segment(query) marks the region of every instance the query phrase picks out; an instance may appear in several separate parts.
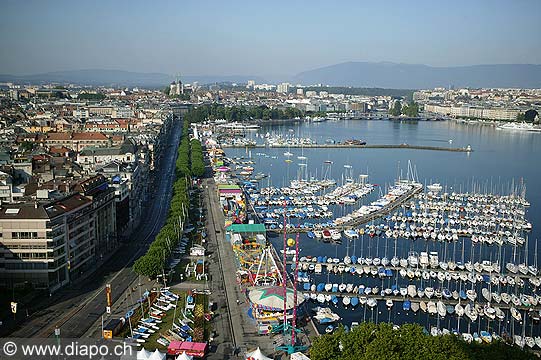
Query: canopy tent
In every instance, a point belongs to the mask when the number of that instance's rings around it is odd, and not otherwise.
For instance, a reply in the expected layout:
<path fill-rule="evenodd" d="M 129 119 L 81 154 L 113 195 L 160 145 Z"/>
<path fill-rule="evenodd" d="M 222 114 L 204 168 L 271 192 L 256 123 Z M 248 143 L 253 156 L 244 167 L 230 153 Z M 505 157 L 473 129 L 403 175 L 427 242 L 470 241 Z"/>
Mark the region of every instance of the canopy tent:
<path fill-rule="evenodd" d="M 146 350 L 146 349 L 142 349 L 137 352 L 137 360 L 148 360 L 149 358 L 152 354 L 152 352 Z"/>
<path fill-rule="evenodd" d="M 149 360 L 165 360 L 166 356 L 166 354 L 165 353 L 161 353 L 160 351 L 156 349 L 150 356 L 148 359 Z"/>
<path fill-rule="evenodd" d="M 270 360 L 272 359 L 264 355 L 261 351 L 259 347 L 257 349 L 252 352 L 246 354 L 246 360 Z"/>
<path fill-rule="evenodd" d="M 171 341 L 168 346 L 167 354 L 177 356 L 183 354 L 181 353 L 186 353 L 186 355 L 200 358 L 204 357 L 208 349 L 208 344 L 206 343 L 191 342 L 177 341 Z"/>
<path fill-rule="evenodd" d="M 193 356 L 187 355 L 186 352 L 183 352 L 183 353 L 179 355 L 176 359 L 177 360 L 193 360 Z"/>
<path fill-rule="evenodd" d="M 284 289 L 280 286 L 271 286 L 267 287 L 254 287 L 249 290 L 248 297 L 251 303 L 255 306 L 263 310 L 276 311 L 283 310 L 284 304 Z M 286 296 L 286 310 L 291 310 L 294 306 L 294 294 L 293 289 L 287 287 Z M 304 300 L 303 295 L 297 297 L 297 306 L 301 304 Z"/>

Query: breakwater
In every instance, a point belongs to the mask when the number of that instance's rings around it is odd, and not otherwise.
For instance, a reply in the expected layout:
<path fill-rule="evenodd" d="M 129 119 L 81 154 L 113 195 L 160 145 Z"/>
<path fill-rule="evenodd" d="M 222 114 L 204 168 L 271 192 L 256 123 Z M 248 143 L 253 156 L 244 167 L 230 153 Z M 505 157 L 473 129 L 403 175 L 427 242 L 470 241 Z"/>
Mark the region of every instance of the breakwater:
<path fill-rule="evenodd" d="M 228 144 L 224 143 L 220 145 L 225 148 L 246 148 L 244 147 L 252 148 L 289 148 L 320 149 L 343 148 L 373 149 L 402 149 L 425 150 L 438 151 L 461 152 L 472 152 L 473 150 L 470 146 L 458 148 L 456 147 L 447 147 L 429 146 L 405 144 L 372 144 L 368 145 L 352 144 L 307 144 L 303 145 L 299 144 L 290 145 L 286 144 L 272 145 L 259 144 L 246 146 L 245 145 Z"/>

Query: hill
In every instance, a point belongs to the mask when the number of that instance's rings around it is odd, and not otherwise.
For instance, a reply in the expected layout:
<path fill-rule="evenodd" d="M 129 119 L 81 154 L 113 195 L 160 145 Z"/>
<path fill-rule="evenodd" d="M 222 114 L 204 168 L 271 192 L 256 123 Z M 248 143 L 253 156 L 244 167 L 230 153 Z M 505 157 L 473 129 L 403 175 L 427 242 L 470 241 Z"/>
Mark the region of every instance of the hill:
<path fill-rule="evenodd" d="M 459 87 L 487 87 L 541 88 L 541 65 L 519 64 L 479 65 L 452 67 L 437 67 L 415 64 L 401 64 L 386 62 L 346 62 L 299 73 L 292 79 L 294 83 L 300 83 L 307 85 L 320 83 L 335 86 L 374 87 L 406 89 L 417 89 L 454 86 Z"/>
<path fill-rule="evenodd" d="M 22 84 L 38 84 L 53 83 L 101 86 L 115 86 L 161 87 L 165 86 L 174 80 L 174 76 L 162 73 L 148 73 L 134 72 L 119 70 L 87 69 L 85 70 L 61 71 L 38 74 L 15 76 L 17 75 L 0 75 L 0 82 L 12 82 Z M 228 76 L 197 75 L 195 76 L 182 76 L 181 80 L 187 84 L 198 80 L 201 84 L 205 84 L 219 82 L 232 82 L 245 83 L 249 79 L 254 79 L 263 82 L 261 78 L 249 76 L 234 75 Z"/>

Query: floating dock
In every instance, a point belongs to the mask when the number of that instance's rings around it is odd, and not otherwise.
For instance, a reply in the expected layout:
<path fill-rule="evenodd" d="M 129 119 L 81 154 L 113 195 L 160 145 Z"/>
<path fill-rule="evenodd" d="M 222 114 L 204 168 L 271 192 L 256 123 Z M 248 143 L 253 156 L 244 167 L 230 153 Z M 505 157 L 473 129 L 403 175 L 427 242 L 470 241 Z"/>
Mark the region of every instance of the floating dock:
<path fill-rule="evenodd" d="M 414 196 L 423 190 L 422 184 L 417 185 L 419 186 L 414 186 L 414 188 L 391 203 L 374 212 L 360 217 L 347 222 L 338 226 L 332 227 L 324 227 L 326 229 L 333 230 L 331 229 L 343 230 L 351 228 L 368 223 L 368 222 L 386 215 L 409 200 Z M 291 227 L 286 230 L 291 233 L 313 231 L 315 228 L 299 228 Z M 283 233 L 283 229 L 278 228 L 274 229 L 267 229 L 268 232 L 272 232 Z"/>
<path fill-rule="evenodd" d="M 334 296 L 338 298 L 342 298 L 346 296 L 353 297 L 365 297 L 368 299 L 372 298 L 378 301 L 393 300 L 393 302 L 404 302 L 406 299 L 414 302 L 419 302 L 423 301 L 426 303 L 431 301 L 436 302 L 440 301 L 446 305 L 466 304 L 470 303 L 483 304 L 488 302 L 478 301 L 473 302 L 469 300 L 459 300 L 452 298 L 447 299 L 442 297 L 441 298 L 434 296 L 430 298 L 426 297 L 418 298 L 420 297 L 401 296 L 387 295 L 383 296 L 379 294 L 362 294 L 342 292 L 310 291 L 303 291 L 299 290 L 299 296 L 310 295 L 311 293 Z M 502 302 L 498 303 L 493 302 L 490 304 L 503 310 L 508 310 L 512 307 L 518 310 L 529 311 L 529 310 L 536 311 L 541 310 L 541 305 L 533 306 L 515 305 Z M 355 306 L 355 308 L 363 307 L 368 305 L 362 305 L 360 304 Z M 327 302 L 318 304 L 329 304 Z M 423 311 L 419 309 L 419 312 L 423 313 Z M 350 304 L 347 306 L 353 308 Z M 463 318 L 467 316 L 464 314 Z M 316 300 L 314 303 L 318 303 Z M 457 316 L 454 313 L 453 316 Z M 491 320 L 495 322 L 495 319 Z"/>

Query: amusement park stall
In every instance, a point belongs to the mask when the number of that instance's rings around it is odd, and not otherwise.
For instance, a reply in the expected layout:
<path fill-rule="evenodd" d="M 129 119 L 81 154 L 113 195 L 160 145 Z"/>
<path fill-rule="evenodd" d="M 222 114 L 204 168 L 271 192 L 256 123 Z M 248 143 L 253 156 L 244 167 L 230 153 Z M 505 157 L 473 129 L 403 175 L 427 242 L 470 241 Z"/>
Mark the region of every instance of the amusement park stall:
<path fill-rule="evenodd" d="M 233 224 L 226 228 L 227 233 L 232 234 L 237 234 L 243 239 L 252 240 L 261 243 L 261 245 L 265 245 L 266 237 L 266 227 L 262 224 Z"/>
<path fill-rule="evenodd" d="M 266 230 L 263 224 L 232 224 L 226 228 L 226 239 L 230 242 L 234 252 L 238 273 L 245 275 L 250 271 L 254 265 L 258 263 L 266 243 Z"/>
<path fill-rule="evenodd" d="M 221 206 L 222 206 L 224 214 L 226 218 L 226 226 L 232 223 L 235 224 L 241 224 L 245 221 L 246 217 L 246 204 L 244 198 L 242 189 L 238 185 L 230 184 L 219 184 L 217 187 Z"/>
<path fill-rule="evenodd" d="M 173 341 L 168 345 L 167 354 L 175 356 L 180 354 L 185 353 L 190 356 L 201 358 L 205 356 L 208 350 L 208 343 L 190 342 L 177 341 Z"/>

